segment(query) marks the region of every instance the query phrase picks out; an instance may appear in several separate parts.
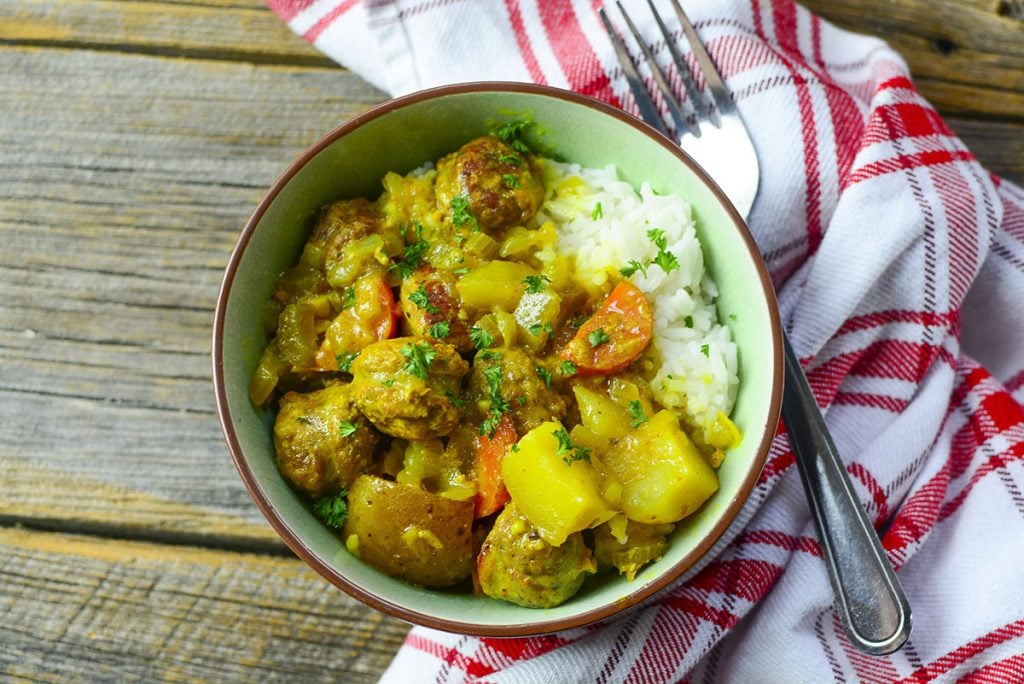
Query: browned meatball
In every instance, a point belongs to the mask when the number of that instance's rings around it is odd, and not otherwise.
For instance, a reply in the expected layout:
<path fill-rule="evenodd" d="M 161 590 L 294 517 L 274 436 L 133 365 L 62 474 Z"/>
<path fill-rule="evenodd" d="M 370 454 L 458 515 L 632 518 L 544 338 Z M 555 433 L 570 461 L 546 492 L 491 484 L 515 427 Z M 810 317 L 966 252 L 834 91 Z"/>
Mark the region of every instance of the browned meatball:
<path fill-rule="evenodd" d="M 492 529 L 485 539 L 477 560 L 477 578 L 482 590 L 487 596 L 505 600 L 524 607 L 549 608 L 562 604 L 578 591 L 588 573 L 596 573 L 597 565 L 580 532 L 573 533 L 557 548 L 542 540 L 536 528 L 510 502 L 497 518 Z"/>
<path fill-rule="evenodd" d="M 536 362 L 520 349 L 502 349 L 479 352 L 474 361 L 469 384 L 469 399 L 475 413 L 489 414 L 493 409 L 495 390 L 499 393 L 515 424 L 517 434 L 522 435 L 543 423 L 564 416 L 566 411 L 565 400 L 556 392 L 547 386 L 538 373 Z M 491 370 L 498 367 L 498 372 Z"/>
<path fill-rule="evenodd" d="M 382 223 L 382 218 L 375 204 L 363 197 L 335 202 L 323 207 L 317 219 L 309 241 L 324 249 L 328 266 L 340 259 L 346 245 L 369 235 L 380 232 Z"/>
<path fill-rule="evenodd" d="M 621 542 L 613 536 L 607 523 L 596 530 L 594 537 L 594 553 L 600 567 L 612 566 L 632 581 L 640 570 L 648 564 L 661 558 L 668 547 L 667 536 L 674 529 L 672 524 L 644 524 L 629 520 L 626 529 L 626 539 Z"/>
<path fill-rule="evenodd" d="M 382 432 L 402 439 L 419 440 L 446 435 L 458 425 L 462 418 L 459 395 L 461 380 L 470 368 L 453 346 L 428 337 L 405 337 L 381 341 L 367 346 L 351 365 L 353 397 L 360 411 Z"/>
<path fill-rule="evenodd" d="M 456 227 L 474 222 L 484 231 L 495 232 L 507 227 L 524 223 L 536 213 L 544 198 L 544 188 L 539 176 L 534 174 L 526 157 L 496 137 L 487 136 L 470 141 L 454 153 L 440 160 L 437 165 L 436 192 L 439 208 L 449 216 Z"/>
<path fill-rule="evenodd" d="M 348 384 L 340 384 L 304 394 L 289 392 L 280 399 L 280 407 L 273 430 L 277 465 L 280 472 L 293 486 L 315 498 L 326 495 L 333 495 L 346 488 L 369 466 L 378 436 L 356 409 Z"/>
<path fill-rule="evenodd" d="M 455 285 L 456 279 L 450 271 L 439 271 L 425 264 L 403 280 L 400 290 L 402 309 L 409 334 L 419 336 L 431 336 L 453 345 L 462 353 L 474 349 L 465 315 L 461 310 L 461 299 Z"/>

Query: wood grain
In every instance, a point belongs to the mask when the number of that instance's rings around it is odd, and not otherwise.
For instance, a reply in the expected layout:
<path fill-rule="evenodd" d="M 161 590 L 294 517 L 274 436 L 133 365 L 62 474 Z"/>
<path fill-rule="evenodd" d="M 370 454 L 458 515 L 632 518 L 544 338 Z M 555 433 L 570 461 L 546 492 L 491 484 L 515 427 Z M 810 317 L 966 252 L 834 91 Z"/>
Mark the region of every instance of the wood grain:
<path fill-rule="evenodd" d="M 0 101 L 5 102 L 0 124 L 0 282 L 4 283 L 0 312 L 0 480 L 0 516 L 31 516 L 123 526 L 133 534 L 159 520 L 160 533 L 267 541 L 267 531 L 229 461 L 213 408 L 209 354 L 212 311 L 222 272 L 237 235 L 264 190 L 303 148 L 328 129 L 381 99 L 381 94 L 347 72 L 332 69 L 173 59 L 82 50 L 71 60 L 63 50 L 10 47 L 0 51 Z M 57 481 L 65 492 L 81 488 L 96 495 L 88 499 L 56 494 L 40 483 Z"/>
<path fill-rule="evenodd" d="M 297 559 L 194 548 L 118 541 L 92 537 L 0 528 L 0 615 L 0 680 L 70 682 L 218 682 L 231 681 L 374 682 L 385 668 L 407 632 L 409 625 L 368 610 L 327 583 Z"/>
<path fill-rule="evenodd" d="M 923 94 L 942 112 L 988 118 L 1010 119 L 1020 123 L 1024 122 L 1024 21 L 1011 15 L 1008 3 L 996 0 L 802 0 L 808 9 L 844 28 L 882 37 L 906 59 L 916 84 Z"/>

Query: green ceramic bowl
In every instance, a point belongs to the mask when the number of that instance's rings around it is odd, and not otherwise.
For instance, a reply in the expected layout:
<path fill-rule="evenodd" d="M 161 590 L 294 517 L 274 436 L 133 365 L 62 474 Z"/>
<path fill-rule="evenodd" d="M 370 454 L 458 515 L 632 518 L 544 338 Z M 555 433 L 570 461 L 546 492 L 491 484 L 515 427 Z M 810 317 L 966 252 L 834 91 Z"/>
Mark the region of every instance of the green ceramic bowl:
<path fill-rule="evenodd" d="M 709 177 L 671 142 L 636 119 L 595 100 L 554 88 L 508 83 L 476 83 L 432 89 L 389 101 L 339 126 L 307 150 L 271 188 L 244 229 L 230 259 L 217 305 L 213 345 L 215 389 L 220 419 L 235 465 L 257 505 L 289 547 L 331 583 L 375 608 L 408 621 L 454 632 L 494 636 L 536 635 L 585 625 L 614 615 L 646 599 L 690 570 L 722 535 L 750 493 L 763 466 L 778 418 L 782 379 L 780 328 L 773 292 L 765 267 L 742 220 Z M 379 195 L 381 178 L 388 170 L 404 173 L 448 153 L 501 121 L 525 115 L 533 118 L 542 134 L 539 139 L 548 154 L 593 168 L 615 163 L 622 177 L 636 186 L 648 180 L 656 191 L 680 193 L 692 204 L 709 271 L 719 287 L 719 315 L 729 320 L 738 346 L 740 385 L 733 418 L 745 437 L 739 447 L 729 452 L 719 472 L 721 489 L 695 514 L 679 524 L 664 558 L 643 570 L 632 582 L 616 576 L 590 579 L 573 599 L 553 609 L 527 609 L 489 598 L 430 590 L 389 577 L 348 554 L 340 537 L 320 523 L 278 473 L 274 463 L 270 411 L 253 406 L 246 395 L 249 378 L 267 341 L 262 325 L 262 312 L 278 274 L 295 262 L 308 235 L 310 218 L 321 205 L 341 198 Z"/>

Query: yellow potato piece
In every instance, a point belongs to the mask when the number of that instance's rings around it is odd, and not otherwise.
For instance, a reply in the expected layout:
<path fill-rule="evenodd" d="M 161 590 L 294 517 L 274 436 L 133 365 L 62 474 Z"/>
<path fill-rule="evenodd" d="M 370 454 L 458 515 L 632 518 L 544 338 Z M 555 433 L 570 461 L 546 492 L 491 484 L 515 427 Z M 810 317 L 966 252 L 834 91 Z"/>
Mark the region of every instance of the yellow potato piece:
<path fill-rule="evenodd" d="M 564 460 L 565 453 L 559 453 L 559 441 L 554 434 L 564 429 L 559 422 L 547 422 L 528 432 L 502 460 L 502 472 L 506 487 L 520 512 L 537 528 L 542 540 L 554 546 L 560 546 L 570 534 L 602 523 L 614 514 L 602 499 L 599 489 L 600 478 L 593 466 L 587 460 Z"/>
<path fill-rule="evenodd" d="M 669 523 L 678 521 L 695 511 L 718 489 L 718 480 L 715 472 L 682 430 L 674 413 L 664 409 L 603 453 L 602 462 L 605 468 L 621 482 L 623 488 L 620 503 L 623 513 L 633 521 L 645 523 Z"/>
<path fill-rule="evenodd" d="M 573 390 L 580 413 L 582 425 L 592 432 L 595 437 L 609 442 L 621 438 L 629 432 L 631 427 L 629 414 L 606 395 L 587 389 L 580 385 L 575 385 Z"/>
<path fill-rule="evenodd" d="M 488 310 L 495 307 L 509 312 L 514 311 L 525 290 L 524 278 L 528 275 L 534 275 L 535 271 L 524 263 L 494 260 L 460 278 L 456 286 L 464 306 L 480 310 Z"/>

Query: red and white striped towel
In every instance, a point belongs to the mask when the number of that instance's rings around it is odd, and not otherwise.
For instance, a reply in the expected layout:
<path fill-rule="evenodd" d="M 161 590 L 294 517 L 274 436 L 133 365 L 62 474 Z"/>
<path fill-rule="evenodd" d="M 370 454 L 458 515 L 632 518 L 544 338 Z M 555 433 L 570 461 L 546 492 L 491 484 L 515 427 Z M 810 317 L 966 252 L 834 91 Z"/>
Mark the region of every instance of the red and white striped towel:
<path fill-rule="evenodd" d="M 783 318 L 862 501 L 878 527 L 914 610 L 914 631 L 905 649 L 886 657 L 867 657 L 852 649 L 836 619 L 821 553 L 785 435 L 779 434 L 746 512 L 749 524 L 693 579 L 615 621 L 539 639 L 479 639 L 414 628 L 384 679 L 389 682 L 626 682 L 1024 681 L 1024 191 L 987 173 L 914 88 L 901 58 L 879 40 L 840 31 L 787 0 L 685 0 L 686 9 L 721 70 L 755 139 L 763 180 L 749 223 L 779 290 Z M 392 95 L 449 82 L 486 79 L 531 81 L 569 88 L 636 111 L 597 16 L 600 0 L 267 0 L 288 25 L 344 65 Z M 666 52 L 650 19 L 639 23 L 662 58 Z M 625 3 L 637 20 L 650 16 L 642 2 Z"/>

